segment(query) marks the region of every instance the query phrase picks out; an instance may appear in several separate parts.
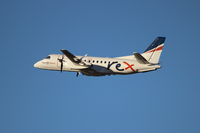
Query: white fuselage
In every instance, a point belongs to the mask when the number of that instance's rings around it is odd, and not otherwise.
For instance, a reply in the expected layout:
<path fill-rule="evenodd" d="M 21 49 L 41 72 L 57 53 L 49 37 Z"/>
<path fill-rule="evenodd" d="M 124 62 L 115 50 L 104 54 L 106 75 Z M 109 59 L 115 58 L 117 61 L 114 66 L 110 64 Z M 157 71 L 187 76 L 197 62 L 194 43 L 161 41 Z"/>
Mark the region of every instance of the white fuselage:
<path fill-rule="evenodd" d="M 67 50 L 63 49 L 59 50 L 63 53 L 62 55 L 58 54 L 52 54 L 34 64 L 34 67 L 41 69 L 51 70 L 66 71 L 77 72 L 77 76 L 81 73 L 85 75 L 92 76 L 100 76 L 116 74 L 131 74 L 135 73 L 152 71 L 157 69 L 160 68 L 159 61 L 162 50 L 164 46 L 165 37 L 157 37 L 147 48 L 143 53 L 133 53 L 133 55 L 112 58 L 102 57 L 80 56 L 76 56 Z"/>
<path fill-rule="evenodd" d="M 98 57 L 82 56 L 75 56 L 83 61 L 86 65 L 78 65 L 74 63 L 65 56 L 63 59 L 63 71 L 81 72 L 82 73 L 86 75 L 93 76 L 111 75 L 114 74 L 130 74 L 140 72 L 145 72 L 155 70 L 161 67 L 158 65 L 141 64 L 137 62 L 137 60 L 133 58 L 129 59 L 121 57 L 111 58 Z M 49 55 L 48 58 L 43 59 L 34 64 L 34 67 L 42 69 L 52 70 L 56 70 L 59 71 L 61 66 L 61 64 L 59 61 L 59 59 L 61 59 L 63 55 L 57 54 L 51 54 L 53 55 Z M 86 66 L 87 64 L 91 66 L 89 68 Z"/>

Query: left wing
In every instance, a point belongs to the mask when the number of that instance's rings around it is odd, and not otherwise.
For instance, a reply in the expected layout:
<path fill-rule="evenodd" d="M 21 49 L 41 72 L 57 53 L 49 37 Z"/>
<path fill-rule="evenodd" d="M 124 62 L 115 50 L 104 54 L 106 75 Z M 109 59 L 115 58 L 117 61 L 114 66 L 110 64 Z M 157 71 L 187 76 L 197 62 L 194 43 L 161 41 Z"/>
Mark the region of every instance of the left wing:
<path fill-rule="evenodd" d="M 74 64 L 84 66 L 91 66 L 85 63 L 80 59 L 78 58 L 74 55 L 68 51 L 63 49 L 61 50 L 60 50 L 65 56 L 69 58 L 69 60 L 71 60 Z"/>
<path fill-rule="evenodd" d="M 69 58 L 72 62 L 78 64 L 82 62 L 81 60 L 68 51 L 63 49 L 61 50 L 60 50 L 63 54 Z"/>
<path fill-rule="evenodd" d="M 82 61 L 82 58 L 80 58 L 80 59 L 68 51 L 66 50 L 61 49 L 63 50 L 59 50 L 73 63 L 74 63 L 74 65 L 72 69 L 75 70 L 80 70 L 80 72 L 86 75 L 100 76 L 108 74 L 109 74 L 113 71 L 107 69 L 107 68 L 101 66 L 95 65 L 93 65 L 89 63 L 86 64 L 86 63 Z"/>

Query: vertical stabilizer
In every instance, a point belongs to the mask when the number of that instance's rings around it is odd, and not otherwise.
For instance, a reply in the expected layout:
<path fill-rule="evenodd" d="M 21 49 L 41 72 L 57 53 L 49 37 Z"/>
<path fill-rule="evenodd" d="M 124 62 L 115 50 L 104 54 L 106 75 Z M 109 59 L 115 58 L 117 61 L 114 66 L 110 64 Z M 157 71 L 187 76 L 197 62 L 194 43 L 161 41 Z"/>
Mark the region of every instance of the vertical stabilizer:
<path fill-rule="evenodd" d="M 159 62 L 160 56 L 162 52 L 163 46 L 164 48 L 165 37 L 157 37 L 151 44 L 144 52 L 143 54 L 142 52 L 142 56 L 149 62 L 153 64 L 158 64 Z"/>

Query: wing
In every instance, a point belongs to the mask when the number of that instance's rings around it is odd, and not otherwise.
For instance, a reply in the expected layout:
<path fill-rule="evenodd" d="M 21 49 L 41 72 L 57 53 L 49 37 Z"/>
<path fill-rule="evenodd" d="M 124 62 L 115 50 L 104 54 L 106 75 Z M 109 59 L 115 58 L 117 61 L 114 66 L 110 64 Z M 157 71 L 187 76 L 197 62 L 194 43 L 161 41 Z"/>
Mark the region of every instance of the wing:
<path fill-rule="evenodd" d="M 87 66 L 87 67 L 91 66 L 90 62 L 89 65 L 87 62 L 87 64 L 82 61 L 82 60 L 78 58 L 74 55 L 68 51 L 63 49 L 61 50 L 60 50 L 67 58 L 68 56 L 69 61 L 70 60 L 75 64 L 81 66 L 79 65 L 83 66 Z"/>
<path fill-rule="evenodd" d="M 86 75 L 95 76 L 101 76 L 106 75 L 112 73 L 112 71 L 107 69 L 107 68 L 95 65 L 89 64 L 87 64 L 77 57 L 68 51 L 66 50 L 60 50 L 74 65 L 72 69 L 75 70 L 81 70 L 79 71 Z"/>
<path fill-rule="evenodd" d="M 60 50 L 63 54 L 69 58 L 72 62 L 78 64 L 83 63 L 81 60 L 68 51 L 63 49 L 61 50 Z"/>

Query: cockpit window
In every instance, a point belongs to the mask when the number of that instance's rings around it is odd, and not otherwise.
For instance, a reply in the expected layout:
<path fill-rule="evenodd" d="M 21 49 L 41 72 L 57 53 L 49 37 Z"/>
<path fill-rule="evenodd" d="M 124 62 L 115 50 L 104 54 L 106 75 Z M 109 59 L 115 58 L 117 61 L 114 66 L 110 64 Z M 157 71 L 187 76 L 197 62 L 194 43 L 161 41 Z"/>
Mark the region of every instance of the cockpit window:
<path fill-rule="evenodd" d="M 44 59 L 50 59 L 50 56 L 48 56 Z"/>

